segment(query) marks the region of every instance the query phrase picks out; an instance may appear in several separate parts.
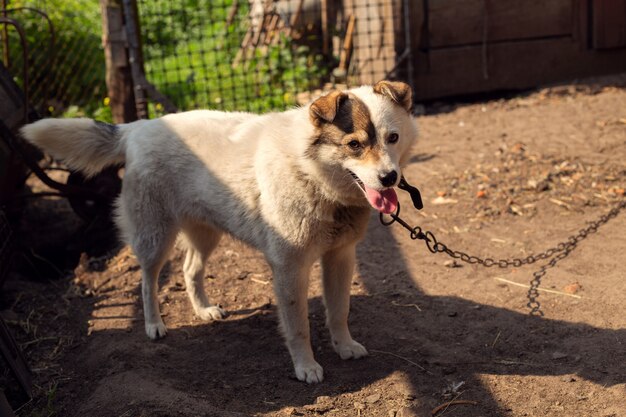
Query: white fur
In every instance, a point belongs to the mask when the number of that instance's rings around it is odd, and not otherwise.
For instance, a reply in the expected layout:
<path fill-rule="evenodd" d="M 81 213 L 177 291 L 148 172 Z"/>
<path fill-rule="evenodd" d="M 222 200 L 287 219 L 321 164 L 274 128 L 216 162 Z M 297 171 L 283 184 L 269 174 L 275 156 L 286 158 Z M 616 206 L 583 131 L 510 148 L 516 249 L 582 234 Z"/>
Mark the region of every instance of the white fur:
<path fill-rule="evenodd" d="M 407 111 L 384 96 L 373 92 L 372 87 L 363 87 L 350 91 L 367 105 L 379 137 L 394 129 L 402 138 L 396 145 L 384 145 L 379 164 L 364 166 L 354 159 L 340 163 L 334 159 L 332 149 L 311 156 L 309 152 L 316 129 L 310 119 L 308 106 L 283 112 L 261 115 L 199 111 L 168 115 L 158 119 L 121 125 L 111 132 L 87 119 L 43 120 L 24 128 L 22 136 L 73 167 L 93 175 L 107 165 L 126 161 L 122 192 L 117 202 L 117 223 L 125 240 L 131 245 L 142 268 L 142 290 L 146 333 L 152 339 L 164 336 L 167 331 L 160 314 L 157 296 L 157 277 L 178 235 L 182 235 L 186 253 L 183 270 L 187 291 L 196 314 L 204 320 L 221 319 L 226 314 L 221 308 L 210 303 L 203 289 L 204 264 L 224 231 L 263 251 L 272 269 L 280 322 L 298 379 L 311 383 L 323 381 L 323 369 L 315 360 L 310 342 L 307 302 L 308 279 L 312 263 L 321 258 L 327 321 L 334 349 L 344 359 L 366 356 L 368 350 L 352 339 L 347 325 L 350 286 L 355 263 L 355 245 L 364 234 L 369 214 L 369 206 L 361 190 L 345 169 L 351 169 L 370 186 L 381 188 L 378 179 L 380 172 L 397 169 L 405 163 L 417 133 L 413 119 Z"/>

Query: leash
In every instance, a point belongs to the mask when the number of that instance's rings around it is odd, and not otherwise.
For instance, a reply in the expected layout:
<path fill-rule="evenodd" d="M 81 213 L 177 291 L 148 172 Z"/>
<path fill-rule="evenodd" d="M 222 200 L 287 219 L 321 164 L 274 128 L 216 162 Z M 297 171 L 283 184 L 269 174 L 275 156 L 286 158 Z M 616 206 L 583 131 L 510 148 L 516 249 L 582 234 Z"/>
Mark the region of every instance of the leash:
<path fill-rule="evenodd" d="M 479 265 L 489 268 L 496 266 L 503 269 L 507 268 L 533 264 L 541 260 L 550 260 L 533 274 L 533 279 L 530 283 L 530 288 L 527 295 L 529 301 L 527 305 L 531 310 L 530 315 L 544 315 L 540 308 L 540 304 L 537 300 L 539 294 L 538 289 L 542 278 L 550 268 L 554 267 L 558 262 L 568 256 L 570 252 L 574 250 L 580 242 L 596 231 L 610 220 L 618 215 L 620 211 L 626 207 L 626 198 L 608 212 L 559 244 L 546 250 L 521 258 L 496 259 L 489 257 L 481 257 L 469 254 L 463 251 L 454 250 L 438 240 L 432 232 L 424 230 L 419 226 L 412 227 L 400 217 L 400 203 L 398 202 L 396 212 L 389 214 L 392 220 L 385 220 L 384 214 L 380 213 L 379 217 L 380 221 L 384 226 L 389 226 L 396 222 L 409 231 L 411 240 L 423 240 L 428 250 L 433 254 L 443 253 L 454 259 L 458 259 L 469 264 Z M 397 188 L 410 194 L 414 206 L 418 211 L 424 207 L 419 190 L 407 183 L 403 176 Z"/>

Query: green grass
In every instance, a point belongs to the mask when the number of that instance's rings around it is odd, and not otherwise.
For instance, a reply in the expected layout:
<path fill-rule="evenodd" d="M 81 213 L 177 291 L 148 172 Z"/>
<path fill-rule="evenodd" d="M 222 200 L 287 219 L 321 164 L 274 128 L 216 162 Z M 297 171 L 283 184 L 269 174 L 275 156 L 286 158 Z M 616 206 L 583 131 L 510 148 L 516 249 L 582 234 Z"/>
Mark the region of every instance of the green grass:
<path fill-rule="evenodd" d="M 55 405 L 58 392 L 58 383 L 55 381 L 51 381 L 45 387 L 35 386 L 34 392 L 32 400 L 21 408 L 17 414 L 17 417 L 52 417 L 58 415 Z"/>

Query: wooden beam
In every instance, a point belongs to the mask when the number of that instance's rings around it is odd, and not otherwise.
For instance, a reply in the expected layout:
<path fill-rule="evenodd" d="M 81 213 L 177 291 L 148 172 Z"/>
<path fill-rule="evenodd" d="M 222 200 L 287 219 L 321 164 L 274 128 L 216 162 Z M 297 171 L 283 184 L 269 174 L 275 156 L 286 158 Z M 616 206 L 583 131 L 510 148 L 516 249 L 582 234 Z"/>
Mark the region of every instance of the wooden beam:
<path fill-rule="evenodd" d="M 572 12 L 573 4 L 572 0 L 462 0 L 434 0 L 428 2 L 429 34 L 430 46 L 434 48 L 482 43 L 486 33 L 488 42 L 540 38 L 568 35 L 572 34 Z M 484 26 L 487 21 L 486 32 Z"/>
<path fill-rule="evenodd" d="M 558 39 L 551 39 L 516 42 L 505 42 L 489 45 L 489 79 L 484 79 L 482 71 L 483 63 L 482 49 L 481 45 L 433 50 L 429 52 L 430 70 L 427 74 L 415 72 L 416 95 L 419 100 L 424 100 L 456 95 L 502 90 L 523 89 L 534 87 L 539 85 L 589 76 L 607 74 L 626 71 L 626 49 L 620 49 L 604 51 L 582 50 L 577 42 L 568 37 Z"/>
<path fill-rule="evenodd" d="M 128 56 L 123 8 L 120 0 L 100 0 L 102 15 L 102 25 L 103 29 L 102 42 L 105 54 L 106 74 L 106 81 L 109 100 L 114 123 L 126 123 L 137 119 L 132 77 Z"/>

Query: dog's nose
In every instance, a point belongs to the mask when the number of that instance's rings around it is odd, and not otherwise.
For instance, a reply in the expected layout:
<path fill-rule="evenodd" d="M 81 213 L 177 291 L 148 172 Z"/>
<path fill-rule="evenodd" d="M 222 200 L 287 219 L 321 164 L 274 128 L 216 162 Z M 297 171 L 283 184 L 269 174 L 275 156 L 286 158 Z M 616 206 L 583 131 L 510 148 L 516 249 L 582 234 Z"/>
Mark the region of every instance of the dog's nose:
<path fill-rule="evenodd" d="M 397 172 L 394 170 L 381 177 L 380 175 L 379 179 L 381 183 L 384 187 L 389 187 L 395 184 L 397 180 L 398 176 Z"/>

